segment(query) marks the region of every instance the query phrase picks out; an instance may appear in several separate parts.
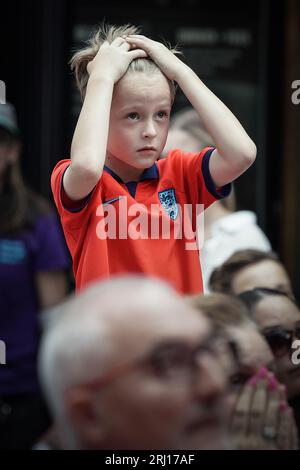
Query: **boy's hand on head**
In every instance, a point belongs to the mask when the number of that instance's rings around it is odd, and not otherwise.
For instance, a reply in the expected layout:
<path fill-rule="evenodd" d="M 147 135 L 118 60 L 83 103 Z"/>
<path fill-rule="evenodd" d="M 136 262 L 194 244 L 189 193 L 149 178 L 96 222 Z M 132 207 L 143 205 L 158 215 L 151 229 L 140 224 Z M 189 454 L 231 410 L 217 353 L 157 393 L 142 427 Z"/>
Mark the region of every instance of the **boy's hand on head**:
<path fill-rule="evenodd" d="M 126 37 L 126 41 L 130 44 L 132 48 L 138 48 L 144 50 L 147 54 L 157 65 L 166 76 L 171 80 L 176 80 L 182 68 L 187 66 L 170 50 L 166 46 L 159 42 L 150 39 L 144 36 L 140 35 L 130 35 Z"/>
<path fill-rule="evenodd" d="M 109 78 L 115 83 L 124 75 L 128 68 L 128 67 L 132 60 L 139 58 L 147 57 L 145 50 L 136 48 L 132 50 L 129 43 L 122 37 L 118 37 L 110 44 L 106 41 L 102 44 L 93 60 L 88 63 L 87 68 L 90 78 L 96 78 L 105 79 Z"/>

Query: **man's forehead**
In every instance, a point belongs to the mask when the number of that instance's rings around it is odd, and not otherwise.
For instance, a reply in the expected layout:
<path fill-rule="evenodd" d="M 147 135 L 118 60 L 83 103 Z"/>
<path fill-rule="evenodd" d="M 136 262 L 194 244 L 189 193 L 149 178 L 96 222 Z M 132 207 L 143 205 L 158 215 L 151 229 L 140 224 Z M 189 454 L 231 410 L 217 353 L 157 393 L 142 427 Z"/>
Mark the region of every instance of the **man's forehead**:
<path fill-rule="evenodd" d="M 211 330 L 210 324 L 206 318 L 194 310 L 187 309 L 181 312 L 176 311 L 160 310 L 145 312 L 133 312 L 123 317 L 122 321 L 116 320 L 112 326 L 112 332 L 117 344 L 123 348 L 138 349 L 148 349 L 158 344 L 175 340 L 185 341 L 192 343 L 206 339 Z"/>

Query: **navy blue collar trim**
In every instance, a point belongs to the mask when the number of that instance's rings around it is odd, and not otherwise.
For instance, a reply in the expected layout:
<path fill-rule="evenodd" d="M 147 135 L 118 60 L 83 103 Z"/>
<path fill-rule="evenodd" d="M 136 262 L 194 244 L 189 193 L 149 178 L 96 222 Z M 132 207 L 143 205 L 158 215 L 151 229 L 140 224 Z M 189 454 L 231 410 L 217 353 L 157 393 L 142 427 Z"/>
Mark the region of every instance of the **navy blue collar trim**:
<path fill-rule="evenodd" d="M 122 180 L 115 172 L 105 165 L 104 168 L 104 170 L 110 174 L 115 180 L 122 184 L 123 182 Z"/>
<path fill-rule="evenodd" d="M 159 172 L 156 163 L 155 163 L 149 168 L 145 169 L 141 176 L 139 181 L 143 181 L 149 179 L 158 179 L 159 177 Z M 125 184 L 122 180 L 115 172 L 105 165 L 104 170 L 110 174 L 115 180 L 122 184 Z"/>

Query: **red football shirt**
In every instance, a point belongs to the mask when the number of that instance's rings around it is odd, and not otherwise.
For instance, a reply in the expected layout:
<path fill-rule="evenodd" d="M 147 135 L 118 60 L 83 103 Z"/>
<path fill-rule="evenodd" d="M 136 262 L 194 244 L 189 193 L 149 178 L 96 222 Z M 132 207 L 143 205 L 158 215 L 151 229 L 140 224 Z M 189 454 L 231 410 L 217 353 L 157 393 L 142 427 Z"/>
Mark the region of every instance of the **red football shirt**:
<path fill-rule="evenodd" d="M 52 172 L 51 185 L 55 202 L 59 213 L 67 244 L 72 257 L 76 289 L 80 290 L 90 282 L 125 273 L 148 275 L 164 279 L 172 284 L 177 291 L 186 294 L 202 292 L 202 278 L 198 251 L 195 247 L 196 233 L 196 223 L 197 205 L 202 204 L 205 209 L 217 199 L 227 196 L 230 191 L 230 184 L 216 189 L 209 172 L 209 159 L 214 149 L 207 147 L 199 153 L 185 153 L 178 149 L 170 151 L 167 157 L 158 161 L 150 168 L 144 171 L 139 182 L 124 183 L 113 171 L 105 167 L 98 183 L 90 195 L 82 201 L 71 201 L 65 193 L 62 182 L 64 173 L 70 163 L 70 159 L 59 161 Z"/>

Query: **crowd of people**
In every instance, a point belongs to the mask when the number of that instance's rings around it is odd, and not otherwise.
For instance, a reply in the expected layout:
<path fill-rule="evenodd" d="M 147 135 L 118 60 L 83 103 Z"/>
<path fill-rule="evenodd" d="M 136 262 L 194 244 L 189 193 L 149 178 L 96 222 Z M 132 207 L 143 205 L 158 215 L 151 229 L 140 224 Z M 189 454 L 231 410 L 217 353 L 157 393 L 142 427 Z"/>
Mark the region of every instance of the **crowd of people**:
<path fill-rule="evenodd" d="M 255 146 L 232 114 L 179 59 L 176 51 L 140 35 L 138 29 L 127 26 L 100 29 L 86 47 L 73 56 L 72 65 L 84 101 L 72 142 L 71 158 L 57 163 L 51 178 L 53 196 L 60 220 L 51 204 L 31 190 L 25 182 L 20 169 L 21 137 L 13 106 L 0 104 L 0 336 L 7 348 L 6 364 L 0 366 L 0 449 L 81 449 L 90 450 L 171 449 L 298 450 L 300 427 L 300 359 L 297 354 L 300 343 L 300 312 L 288 272 L 257 222 L 255 212 L 236 210 L 232 181 L 245 171 L 254 160 Z M 98 229 L 99 205 L 109 207 L 123 199 L 150 205 L 158 196 L 164 211 L 158 216 L 177 221 L 177 203 L 204 203 L 204 229 L 200 252 L 185 253 L 184 240 L 105 240 L 92 236 Z M 194 109 L 188 109 L 173 118 L 167 140 L 170 108 L 175 96 L 174 80 L 183 89 Z M 71 254 L 76 292 L 68 284 Z M 102 117 L 102 128 L 91 125 Z"/>

